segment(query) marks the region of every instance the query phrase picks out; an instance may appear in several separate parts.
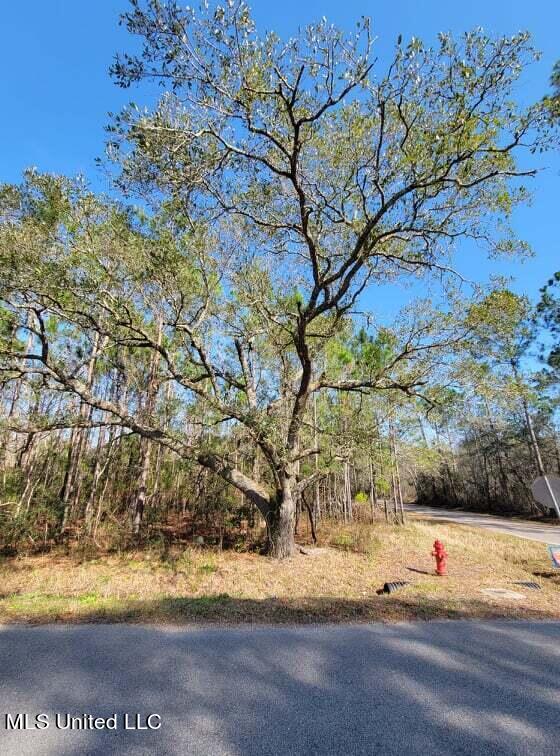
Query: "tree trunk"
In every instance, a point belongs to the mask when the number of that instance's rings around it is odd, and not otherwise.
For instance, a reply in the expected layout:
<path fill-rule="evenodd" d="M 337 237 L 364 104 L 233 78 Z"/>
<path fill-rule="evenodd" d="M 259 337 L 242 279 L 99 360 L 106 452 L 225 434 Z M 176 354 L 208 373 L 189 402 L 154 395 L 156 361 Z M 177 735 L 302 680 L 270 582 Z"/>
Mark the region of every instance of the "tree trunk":
<path fill-rule="evenodd" d="M 140 442 L 139 483 L 134 503 L 132 517 L 132 530 L 135 537 L 140 535 L 147 498 L 147 491 L 151 459 L 152 443 L 149 438 L 143 437 Z M 159 362 L 159 352 L 154 352 L 151 357 L 146 394 L 145 406 L 142 413 L 146 421 L 149 422 L 154 412 L 158 390 L 157 377 Z M 163 333 L 163 324 L 161 318 L 158 325 L 157 345 L 161 346 Z"/>
<path fill-rule="evenodd" d="M 400 472 L 397 453 L 396 444 L 394 436 L 393 437 L 393 449 L 394 455 L 395 473 L 396 491 L 398 503 L 398 511 L 400 523 L 404 525 L 405 523 L 405 515 L 401 484 Z"/>
<path fill-rule="evenodd" d="M 279 471 L 280 485 L 275 495 L 271 496 L 261 485 L 230 465 L 228 461 L 213 454 L 199 454 L 197 460 L 202 466 L 209 469 L 240 490 L 257 506 L 266 522 L 269 536 L 269 548 L 271 555 L 281 559 L 292 555 L 295 548 L 294 531 L 295 527 L 296 499 L 294 495 L 293 486 L 296 481 L 294 467 Z"/>
<path fill-rule="evenodd" d="M 534 454 L 539 475 L 543 477 L 546 473 L 539 445 L 528 406 L 527 402 L 523 397 L 522 403 L 525 419 L 530 441 L 530 446 Z"/>
<path fill-rule="evenodd" d="M 321 517 L 320 496 L 319 489 L 319 480 L 317 480 L 314 486 L 314 513 L 313 520 Z M 318 447 L 318 438 L 317 415 L 317 396 L 315 392 L 313 395 L 313 412 L 314 434 L 314 445 L 317 450 Z M 315 453 L 315 471 L 318 472 L 319 468 L 319 454 Z"/>
<path fill-rule="evenodd" d="M 371 522 L 373 523 L 375 519 L 377 507 L 377 494 L 375 482 L 375 476 L 374 472 L 373 463 L 371 459 L 369 459 L 369 471 L 370 481 L 369 496 L 370 502 Z"/>
<path fill-rule="evenodd" d="M 63 483 L 60 495 L 63 508 L 61 527 L 62 532 L 66 527 L 69 514 L 69 504 L 75 465 L 75 451 L 76 449 L 75 440 L 79 429 L 73 428 L 68 441 L 68 448 Z"/>
<path fill-rule="evenodd" d="M 95 456 L 94 470 L 92 476 L 92 482 L 88 499 L 85 509 L 85 519 L 86 531 L 89 535 L 92 529 L 94 508 L 99 486 L 103 472 L 103 468 L 101 458 L 106 441 L 106 428 L 100 428 L 98 434 L 97 446 Z"/>
<path fill-rule="evenodd" d="M 304 493 L 302 496 L 302 500 L 308 514 L 311 532 L 313 543 L 317 544 L 317 538 L 315 520 L 314 507 L 308 501 Z"/>
<path fill-rule="evenodd" d="M 291 481 L 290 477 L 286 477 L 277 496 L 269 518 L 270 522 L 269 528 L 270 548 L 271 555 L 279 559 L 290 557 L 294 553 L 295 547 L 294 533 L 295 527 L 296 502 L 291 489 Z"/>
<path fill-rule="evenodd" d="M 140 534 L 141 528 L 146 502 L 148 480 L 151 456 L 151 444 L 149 439 L 144 438 L 141 440 L 140 467 L 140 475 L 137 493 L 134 504 L 133 521 L 133 534 L 137 536 Z"/>
<path fill-rule="evenodd" d="M 89 430 L 85 427 L 74 428 L 70 440 L 70 449 L 68 459 L 68 465 L 64 482 L 62 499 L 63 507 L 63 513 L 61 529 L 64 533 L 72 517 L 73 513 L 77 509 L 80 490 L 81 462 L 88 442 Z M 95 369 L 100 346 L 100 334 L 96 332 L 91 354 L 88 365 L 85 383 L 87 389 L 91 391 L 94 381 Z M 79 409 L 79 414 L 85 425 L 92 416 L 92 407 L 82 400 Z"/>

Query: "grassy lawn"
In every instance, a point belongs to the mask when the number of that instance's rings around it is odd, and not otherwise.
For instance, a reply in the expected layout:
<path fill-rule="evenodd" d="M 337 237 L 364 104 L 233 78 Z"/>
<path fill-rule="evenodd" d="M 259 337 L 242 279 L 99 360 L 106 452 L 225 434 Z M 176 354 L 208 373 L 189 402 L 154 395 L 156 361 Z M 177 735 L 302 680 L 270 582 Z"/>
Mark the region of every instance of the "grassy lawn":
<path fill-rule="evenodd" d="M 403 527 L 357 523 L 346 526 L 322 525 L 318 550 L 306 547 L 307 552 L 280 563 L 256 554 L 197 547 L 160 551 L 155 549 L 87 558 L 59 553 L 3 559 L 0 563 L 0 622 L 170 622 L 175 623 L 206 622 L 229 623 L 252 622 L 390 621 L 443 618 L 505 618 L 560 619 L 560 573 L 552 572 L 545 545 L 462 526 L 416 520 Z M 449 554 L 448 577 L 436 577 L 430 552 L 435 537 L 442 539 Z M 489 587 L 508 588 L 523 594 L 523 599 L 495 598 L 480 592 Z M 410 585 L 390 595 L 375 594 L 385 581 L 410 580 Z M 533 579 L 543 587 L 540 591 L 528 590 L 514 583 Z"/>

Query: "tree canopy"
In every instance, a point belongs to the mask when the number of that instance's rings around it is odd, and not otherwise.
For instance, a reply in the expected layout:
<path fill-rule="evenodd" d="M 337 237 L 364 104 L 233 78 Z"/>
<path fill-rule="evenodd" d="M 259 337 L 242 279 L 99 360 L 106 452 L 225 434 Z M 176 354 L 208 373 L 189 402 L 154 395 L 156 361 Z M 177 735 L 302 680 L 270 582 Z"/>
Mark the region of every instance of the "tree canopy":
<path fill-rule="evenodd" d="M 296 497 L 319 478 L 319 471 L 301 467 L 320 452 L 309 426 L 312 396 L 334 392 L 393 392 L 431 402 L 430 371 L 444 366 L 441 352 L 462 342 L 470 327 L 457 295 L 438 308 L 427 302 L 408 308 L 392 327 L 378 325 L 362 308 L 362 294 L 377 285 L 409 277 L 437 276 L 450 286 L 456 276 L 452 255 L 461 240 L 472 239 L 490 255 L 523 253 L 527 246 L 508 227 L 513 208 L 527 199 L 526 180 L 536 173 L 517 157 L 538 149 L 547 138 L 548 105 L 542 102 L 523 109 L 514 103 L 514 84 L 536 56 L 526 32 L 492 39 L 478 29 L 456 38 L 442 33 L 434 49 L 415 39 L 397 42 L 390 63 L 379 65 L 368 19 L 362 19 L 350 35 L 322 20 L 284 41 L 273 33 L 259 34 L 246 4 L 233 2 L 194 9 L 171 2 L 133 0 L 122 22 L 140 39 L 141 53 L 117 55 L 111 73 L 122 88 L 152 81 L 164 90 L 155 107 L 129 106 L 111 121 L 108 153 L 120 198 L 99 198 L 78 182 L 30 173 L 21 187 L 3 187 L 0 217 L 2 372 L 9 382 L 29 375 L 47 390 L 75 396 L 80 402 L 64 416 L 47 414 L 36 423 L 12 418 L 7 425 L 16 432 L 117 425 L 197 462 L 235 486 L 258 506 L 268 525 L 273 552 L 281 558 L 292 553 Z M 106 381 L 93 381 L 91 365 L 118 366 L 124 358 L 153 389 L 172 383 L 182 411 L 167 425 L 149 401 L 128 395 L 126 404 L 108 396 Z M 258 480 L 241 470 L 206 429 L 244 427 L 267 465 Z"/>

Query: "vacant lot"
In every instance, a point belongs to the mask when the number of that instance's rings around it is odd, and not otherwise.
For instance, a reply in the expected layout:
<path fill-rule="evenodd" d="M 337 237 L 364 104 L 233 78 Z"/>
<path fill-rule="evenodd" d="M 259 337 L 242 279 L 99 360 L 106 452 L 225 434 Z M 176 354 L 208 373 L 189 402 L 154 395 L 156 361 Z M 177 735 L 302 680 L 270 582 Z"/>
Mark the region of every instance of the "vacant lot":
<path fill-rule="evenodd" d="M 302 622 L 487 617 L 560 619 L 560 575 L 552 572 L 545 545 L 464 527 L 418 520 L 405 527 L 358 523 L 348 526 L 322 526 L 319 548 L 304 547 L 305 552 L 279 563 L 257 554 L 196 547 L 108 554 L 88 559 L 70 554 L 57 553 L 5 559 L 0 563 L 0 622 L 166 621 L 180 623 L 201 621 L 225 623 L 248 622 Z M 430 552 L 436 536 L 443 541 L 449 554 L 448 577 L 436 577 Z M 498 598 L 483 594 L 480 589 L 494 587 L 511 589 L 523 594 L 521 598 Z M 411 584 L 391 595 L 376 595 L 386 581 L 407 580 Z M 542 590 L 530 590 L 516 584 L 522 581 L 537 581 Z"/>

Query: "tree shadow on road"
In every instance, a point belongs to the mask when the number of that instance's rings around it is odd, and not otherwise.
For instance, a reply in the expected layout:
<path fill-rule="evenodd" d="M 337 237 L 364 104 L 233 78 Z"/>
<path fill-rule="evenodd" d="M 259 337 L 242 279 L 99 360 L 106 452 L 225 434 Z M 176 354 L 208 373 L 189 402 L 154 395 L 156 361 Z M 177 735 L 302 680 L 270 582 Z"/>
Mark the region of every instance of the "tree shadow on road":
<path fill-rule="evenodd" d="M 5 628 L 0 632 L 0 659 L 4 709 L 95 714 L 154 713 L 162 715 L 162 730 L 151 732 L 40 732 L 0 733 L 3 753 L 70 753 L 315 754 L 346 753 L 350 754 L 553 753 L 558 741 L 560 706 L 557 687 L 560 671 L 560 623 L 484 622 L 460 623 L 440 622 L 387 625 L 219 628 L 215 627 L 182 628 L 104 625 L 75 627 Z"/>

